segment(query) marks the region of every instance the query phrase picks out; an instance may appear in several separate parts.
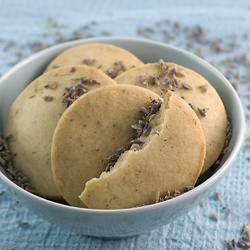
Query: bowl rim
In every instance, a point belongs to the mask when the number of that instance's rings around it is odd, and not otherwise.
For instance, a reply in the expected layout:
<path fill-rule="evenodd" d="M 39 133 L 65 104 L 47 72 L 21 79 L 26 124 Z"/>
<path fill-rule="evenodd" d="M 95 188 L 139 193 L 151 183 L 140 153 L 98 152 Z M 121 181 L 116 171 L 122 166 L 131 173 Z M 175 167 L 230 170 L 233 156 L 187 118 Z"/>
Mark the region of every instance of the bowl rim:
<path fill-rule="evenodd" d="M 108 215 L 113 214 L 126 214 L 151 210 L 160 209 L 167 206 L 174 205 L 180 201 L 193 198 L 198 194 L 204 191 L 223 175 L 232 163 L 236 157 L 244 140 L 245 132 L 245 118 L 243 108 L 239 97 L 235 90 L 229 82 L 220 71 L 206 61 L 186 50 L 161 42 L 147 39 L 124 37 L 95 37 L 62 43 L 43 50 L 32 55 L 15 65 L 6 73 L 0 78 L 0 85 L 11 75 L 15 73 L 15 71 L 43 55 L 57 49 L 61 49 L 76 46 L 89 43 L 108 43 L 113 44 L 113 42 L 131 42 L 155 45 L 170 49 L 181 54 L 185 54 L 201 66 L 205 67 L 219 79 L 231 92 L 235 101 L 238 114 L 238 121 L 241 128 L 236 136 L 236 139 L 232 148 L 232 150 L 225 161 L 215 173 L 197 187 L 172 199 L 161 202 L 138 207 L 127 208 L 123 209 L 99 209 L 81 208 L 63 204 L 38 196 L 23 189 L 13 182 L 0 171 L 0 178 L 9 186 L 13 189 L 26 196 L 30 199 L 34 199 L 38 202 L 46 203 L 46 205 L 53 206 L 56 208 L 83 213 L 94 214 L 104 214 Z"/>

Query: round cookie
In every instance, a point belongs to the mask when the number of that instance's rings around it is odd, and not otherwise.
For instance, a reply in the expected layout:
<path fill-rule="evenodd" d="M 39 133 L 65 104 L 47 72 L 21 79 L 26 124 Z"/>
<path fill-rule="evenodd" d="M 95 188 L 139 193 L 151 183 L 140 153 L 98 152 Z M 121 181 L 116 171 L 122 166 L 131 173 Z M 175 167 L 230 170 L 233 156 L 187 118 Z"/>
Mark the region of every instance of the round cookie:
<path fill-rule="evenodd" d="M 83 45 L 72 48 L 65 51 L 55 58 L 47 67 L 45 72 L 55 68 L 67 65 L 82 65 L 84 64 L 95 67 L 101 70 L 112 78 L 114 78 L 121 73 L 122 73 L 133 67 L 137 67 L 138 66 L 143 65 L 143 62 L 127 50 L 108 44 L 86 44 L 88 45 Z"/>
<path fill-rule="evenodd" d="M 198 118 L 186 102 L 172 92 L 168 91 L 164 100 L 159 109 L 159 111 L 152 115 L 148 115 L 149 124 L 152 128 L 149 135 L 143 135 L 136 139 L 140 141 L 139 145 L 133 144 L 131 148 L 120 156 L 118 160 L 110 171 L 102 173 L 99 178 L 94 178 L 87 182 L 84 191 L 79 197 L 89 208 L 100 209 L 117 209 L 126 208 L 150 204 L 157 202 L 168 193 L 172 194 L 178 191 L 183 192 L 185 187 L 194 186 L 202 168 L 205 155 L 205 138 Z M 150 107 L 155 107 L 154 104 Z"/>
<path fill-rule="evenodd" d="M 97 89 L 81 97 L 64 113 L 57 126 L 53 138 L 51 158 L 53 176 L 58 189 L 66 201 L 73 206 L 83 207 L 84 205 L 79 197 L 84 188 L 86 182 L 92 178 L 97 177 L 104 171 L 107 164 L 107 158 L 117 150 L 128 145 L 134 136 L 135 132 L 131 125 L 137 123 L 141 115 L 140 108 L 151 103 L 151 99 L 161 99 L 158 95 L 144 88 L 130 85 L 114 85 Z"/>
<path fill-rule="evenodd" d="M 202 173 L 204 173 L 217 160 L 223 149 L 225 143 L 228 123 L 227 116 L 224 106 L 217 92 L 216 91 L 207 80 L 197 73 L 189 69 L 173 63 L 166 63 L 161 60 L 158 63 L 146 64 L 137 68 L 128 71 L 120 75 L 115 79 L 117 83 L 124 84 L 129 84 L 141 86 L 149 89 L 162 96 L 168 89 L 172 89 L 190 105 L 196 113 L 200 120 L 202 128 L 203 128 L 206 140 L 206 155 Z"/>
<path fill-rule="evenodd" d="M 87 91 L 106 85 L 115 84 L 115 82 L 104 73 L 94 68 L 86 66 L 76 66 L 72 67 L 66 66 L 46 73 L 36 79 L 27 86 L 17 98 L 10 108 L 4 132 L 5 136 L 11 135 L 9 146 L 12 153 L 14 166 L 20 170 L 23 174 L 29 178 L 30 183 L 36 194 L 53 199 L 62 199 L 54 183 L 51 172 L 51 145 L 53 133 L 59 119 L 68 106 L 80 95 Z"/>

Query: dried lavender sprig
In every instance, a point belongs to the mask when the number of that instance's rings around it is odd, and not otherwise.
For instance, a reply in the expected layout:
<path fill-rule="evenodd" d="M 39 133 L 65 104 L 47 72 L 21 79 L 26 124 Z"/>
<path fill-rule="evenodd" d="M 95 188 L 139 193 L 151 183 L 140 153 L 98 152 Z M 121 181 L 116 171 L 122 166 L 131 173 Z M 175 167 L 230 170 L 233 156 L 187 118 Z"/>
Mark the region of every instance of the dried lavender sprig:
<path fill-rule="evenodd" d="M 16 184 L 22 188 L 28 191 L 33 192 L 34 190 L 31 186 L 29 182 L 29 179 L 21 173 L 18 169 L 13 166 L 12 155 L 8 147 L 8 142 L 11 138 L 11 136 L 7 137 L 4 138 L 4 137 L 0 135 L 0 164 L 6 172 L 8 178 Z"/>
<path fill-rule="evenodd" d="M 126 150 L 123 148 L 121 148 L 108 158 L 109 161 L 105 169 L 105 172 L 109 172 L 112 169 L 119 158 Z"/>
<path fill-rule="evenodd" d="M 142 120 L 139 120 L 137 124 L 130 126 L 137 131 L 136 132 L 134 139 L 130 141 L 130 144 L 125 148 L 120 149 L 108 158 L 108 162 L 105 168 L 105 171 L 108 172 L 112 169 L 117 161 L 121 155 L 133 145 L 138 145 L 136 146 L 143 144 L 143 143 L 139 138 L 142 134 L 147 134 L 151 131 L 151 127 L 150 122 L 158 111 L 159 111 L 161 104 L 161 102 L 156 100 L 152 100 L 150 105 L 146 108 L 144 107 L 143 106 L 141 110 L 143 114 L 142 115 Z"/>
<path fill-rule="evenodd" d="M 141 111 L 142 111 L 143 115 L 142 120 L 139 120 L 138 124 L 132 125 L 132 129 L 133 127 L 136 131 L 136 137 L 133 139 L 138 139 L 141 135 L 148 134 L 151 130 L 152 128 L 150 124 L 151 121 L 155 115 L 159 110 L 161 105 L 161 102 L 156 100 L 152 100 L 150 106 L 149 104 L 148 108 L 143 107 Z"/>
<path fill-rule="evenodd" d="M 172 199 L 180 195 L 193 189 L 195 187 L 191 186 L 186 186 L 184 191 L 182 192 L 178 190 L 173 190 L 175 191 L 171 192 L 168 190 L 164 196 L 159 199 L 159 202 L 162 202 L 167 200 Z"/>
<path fill-rule="evenodd" d="M 199 113 L 202 117 L 206 117 L 206 109 L 204 108 L 202 109 L 198 107 L 197 110 L 198 108 Z"/>
<path fill-rule="evenodd" d="M 219 167 L 222 160 L 225 154 L 229 151 L 230 151 L 229 145 L 230 143 L 230 141 L 232 137 L 232 125 L 229 118 L 228 117 L 228 122 L 226 134 L 226 138 L 224 148 L 222 152 L 217 160 L 210 168 L 212 170 L 218 169 L 216 168 Z"/>
<path fill-rule="evenodd" d="M 117 76 L 121 73 L 126 71 L 127 69 L 127 68 L 124 63 L 123 61 L 116 61 L 118 62 L 114 62 L 114 63 L 106 72 L 111 78 L 115 78 Z"/>
<path fill-rule="evenodd" d="M 88 92 L 89 86 L 87 86 L 87 84 L 90 85 L 95 84 L 99 84 L 98 80 L 90 79 L 87 77 L 83 77 L 79 79 L 77 80 L 79 80 L 76 84 L 76 86 L 70 87 L 65 87 L 65 90 L 69 93 L 64 93 L 64 102 L 66 102 L 66 106 L 67 108 L 81 96 L 86 93 Z"/>

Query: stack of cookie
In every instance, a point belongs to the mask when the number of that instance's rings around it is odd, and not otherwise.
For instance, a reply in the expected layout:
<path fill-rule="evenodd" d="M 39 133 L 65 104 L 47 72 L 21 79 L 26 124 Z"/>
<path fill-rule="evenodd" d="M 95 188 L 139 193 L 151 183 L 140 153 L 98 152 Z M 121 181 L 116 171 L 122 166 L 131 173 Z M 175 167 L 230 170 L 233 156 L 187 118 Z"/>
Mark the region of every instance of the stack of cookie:
<path fill-rule="evenodd" d="M 5 136 L 12 136 L 8 142 L 13 158 L 13 165 L 28 177 L 36 195 L 55 200 L 64 200 L 72 206 L 107 209 L 126 208 L 151 204 L 182 193 L 194 186 L 199 176 L 211 167 L 223 151 L 227 133 L 227 115 L 221 99 L 209 82 L 196 72 L 173 63 L 167 63 L 162 60 L 156 63 L 145 64 L 135 56 L 126 50 L 107 44 L 89 44 L 69 49 L 58 56 L 49 64 L 45 72 L 26 87 L 11 106 L 5 128 Z"/>

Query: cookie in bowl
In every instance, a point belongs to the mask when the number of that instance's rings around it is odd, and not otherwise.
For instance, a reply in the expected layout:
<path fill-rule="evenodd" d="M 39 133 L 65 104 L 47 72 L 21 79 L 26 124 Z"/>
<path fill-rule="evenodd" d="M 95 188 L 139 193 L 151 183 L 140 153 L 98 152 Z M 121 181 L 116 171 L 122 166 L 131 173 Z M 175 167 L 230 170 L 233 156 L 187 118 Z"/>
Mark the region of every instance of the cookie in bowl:
<path fill-rule="evenodd" d="M 185 101 L 172 92 L 168 90 L 163 102 L 153 100 L 151 104 L 148 108 L 144 109 L 143 119 L 138 122 L 134 127 L 137 131 L 136 138 L 132 142 L 132 146 L 119 157 L 116 162 L 112 162 L 112 167 L 109 172 L 103 172 L 99 178 L 94 178 L 87 182 L 84 191 L 79 197 L 89 208 L 100 209 L 116 209 L 127 208 L 151 204 L 158 202 L 168 193 L 172 195 L 185 192 L 188 187 L 193 187 L 200 174 L 203 165 L 205 154 L 205 138 L 199 120 L 193 111 Z"/>
<path fill-rule="evenodd" d="M 47 67 L 45 72 L 60 67 L 67 65 L 86 65 L 91 66 L 97 68 L 101 70 L 112 78 L 116 77 L 120 74 L 130 69 L 131 68 L 143 65 L 142 61 L 134 55 L 128 51 L 119 47 L 109 44 L 88 44 L 71 48 L 65 51 L 56 57 Z"/>
<path fill-rule="evenodd" d="M 115 84 L 114 81 L 101 71 L 91 67 L 85 66 L 68 66 L 53 70 L 42 75 L 30 83 L 20 94 L 10 108 L 5 126 L 4 137 L 11 136 L 8 142 L 9 148 L 12 153 L 13 163 L 14 167 L 20 170 L 28 179 L 35 193 L 41 196 L 52 199 L 62 199 L 54 183 L 51 172 L 51 157 L 50 157 L 52 137 L 58 121 L 63 113 L 80 95 L 102 86 Z"/>
<path fill-rule="evenodd" d="M 120 75 L 115 79 L 118 84 L 130 84 L 144 87 L 153 91 L 161 96 L 164 96 L 167 90 L 172 90 L 186 101 L 196 113 L 200 120 L 202 128 L 203 128 L 206 140 L 206 155 L 202 173 L 209 169 L 217 160 L 222 152 L 223 151 L 227 136 L 227 131 L 228 123 L 227 114 L 222 101 L 215 89 L 206 79 L 196 72 L 185 67 L 172 63 L 168 63 L 161 60 L 157 63 L 150 63 L 130 70 Z"/>
<path fill-rule="evenodd" d="M 51 159 L 53 176 L 58 189 L 66 201 L 71 205 L 81 207 L 85 206 L 79 198 L 79 196 L 83 190 L 86 182 L 91 179 L 100 175 L 105 169 L 108 161 L 108 157 L 120 148 L 129 145 L 134 136 L 135 132 L 131 125 L 136 123 L 140 117 L 140 107 L 150 104 L 151 99 L 161 99 L 158 95 L 146 89 L 131 85 L 127 86 L 112 85 L 104 87 L 86 94 L 73 103 L 63 115 L 57 125 L 53 138 Z"/>

